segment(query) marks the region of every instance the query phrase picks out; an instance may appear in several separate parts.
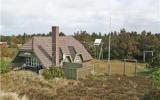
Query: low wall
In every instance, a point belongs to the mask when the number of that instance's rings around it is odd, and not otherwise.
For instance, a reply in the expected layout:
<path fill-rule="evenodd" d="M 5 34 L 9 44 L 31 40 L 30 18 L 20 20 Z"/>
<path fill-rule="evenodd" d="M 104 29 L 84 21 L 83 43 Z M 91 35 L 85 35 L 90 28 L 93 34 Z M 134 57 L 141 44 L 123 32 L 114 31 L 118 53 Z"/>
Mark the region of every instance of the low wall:
<path fill-rule="evenodd" d="M 67 79 L 71 79 L 75 80 L 83 78 L 85 78 L 87 75 L 95 73 L 94 72 L 94 66 L 83 66 L 82 64 L 76 63 L 64 63 L 63 66 L 65 75 Z"/>

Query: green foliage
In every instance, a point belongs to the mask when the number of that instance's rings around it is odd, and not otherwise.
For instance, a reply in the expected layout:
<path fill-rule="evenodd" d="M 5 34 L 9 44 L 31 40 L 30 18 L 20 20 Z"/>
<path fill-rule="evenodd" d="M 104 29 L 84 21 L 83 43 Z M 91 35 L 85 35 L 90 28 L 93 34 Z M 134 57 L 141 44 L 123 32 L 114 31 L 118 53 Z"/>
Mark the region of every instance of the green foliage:
<path fill-rule="evenodd" d="M 11 70 L 10 61 L 8 58 L 1 58 L 0 65 L 0 74 L 8 72 Z"/>
<path fill-rule="evenodd" d="M 143 100 L 159 100 L 160 96 L 160 69 L 154 69 L 152 73 L 150 73 L 151 77 L 153 80 L 153 82 L 150 89 L 148 91 L 144 96 L 142 99 Z"/>
<path fill-rule="evenodd" d="M 57 77 L 58 78 L 65 78 L 64 72 L 62 68 L 54 67 L 50 67 L 49 69 L 45 69 L 42 74 L 43 75 L 45 79 L 53 79 Z"/>
<path fill-rule="evenodd" d="M 160 68 L 160 52 L 158 55 L 157 53 L 155 57 L 153 57 L 153 62 L 149 62 L 151 63 L 149 65 L 154 68 Z"/>
<path fill-rule="evenodd" d="M 135 58 L 139 60 L 142 60 L 143 58 L 143 51 L 147 50 L 151 50 L 156 52 L 160 52 L 160 35 L 158 34 L 153 34 L 150 32 L 148 32 L 144 31 L 139 34 L 136 32 L 128 32 L 124 29 L 123 29 L 119 31 L 121 32 L 111 32 L 111 58 L 121 59 L 128 58 Z M 100 38 L 103 39 L 103 44 L 104 42 L 103 49 L 104 58 L 105 60 L 108 56 L 108 39 L 109 35 L 107 34 L 101 35 L 101 33 L 97 33 L 93 32 L 92 34 L 85 31 L 81 31 L 74 34 L 74 37 L 82 43 L 84 44 L 84 45 L 93 57 L 95 57 L 95 48 L 92 43 L 93 43 L 96 38 Z M 150 61 L 151 60 L 151 56 L 150 55 L 146 55 L 146 61 Z"/>
<path fill-rule="evenodd" d="M 160 81 L 160 69 L 158 69 L 152 73 L 152 78 L 157 81 Z"/>

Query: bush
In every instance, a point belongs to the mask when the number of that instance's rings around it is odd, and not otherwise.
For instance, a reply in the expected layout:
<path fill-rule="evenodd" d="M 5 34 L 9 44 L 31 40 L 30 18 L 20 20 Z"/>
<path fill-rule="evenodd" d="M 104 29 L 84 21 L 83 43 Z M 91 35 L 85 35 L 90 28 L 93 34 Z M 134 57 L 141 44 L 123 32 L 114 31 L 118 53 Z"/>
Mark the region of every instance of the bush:
<path fill-rule="evenodd" d="M 65 78 L 64 72 L 62 68 L 55 67 L 51 67 L 47 70 L 46 68 L 43 72 L 42 75 L 43 75 L 45 79 L 53 79 L 57 77 L 60 78 Z"/>
<path fill-rule="evenodd" d="M 7 58 L 1 58 L 0 65 L 0 73 L 5 73 L 10 71 L 11 69 L 10 64 L 10 60 Z"/>
<path fill-rule="evenodd" d="M 152 78 L 157 81 L 160 81 L 160 69 L 158 69 L 158 70 L 153 72 L 152 74 Z"/>
<path fill-rule="evenodd" d="M 159 100 L 160 96 L 160 68 L 158 69 L 153 69 L 155 70 L 151 73 L 151 77 L 153 80 L 153 82 L 151 86 L 148 91 L 147 93 L 146 91 L 146 93 L 142 99 L 143 100 Z"/>
<path fill-rule="evenodd" d="M 150 67 L 156 68 L 160 68 L 160 54 L 158 54 L 153 58 L 153 62 L 151 62 L 149 63 Z"/>

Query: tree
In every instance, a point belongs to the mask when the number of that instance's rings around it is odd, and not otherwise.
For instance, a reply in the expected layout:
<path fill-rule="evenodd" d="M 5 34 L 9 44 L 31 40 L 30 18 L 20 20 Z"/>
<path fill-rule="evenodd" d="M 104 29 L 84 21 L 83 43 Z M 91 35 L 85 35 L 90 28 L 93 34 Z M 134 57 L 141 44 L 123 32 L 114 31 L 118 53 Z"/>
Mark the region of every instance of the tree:
<path fill-rule="evenodd" d="M 137 35 L 136 34 L 132 35 L 130 32 L 126 32 L 126 30 L 124 29 L 122 29 L 120 35 L 119 33 L 117 40 L 118 38 L 118 42 L 117 43 L 119 44 L 117 44 L 120 54 L 122 58 L 134 57 L 134 54 L 135 56 L 138 52 L 138 42 L 134 40 L 137 38 L 133 38 Z"/>
<path fill-rule="evenodd" d="M 158 53 L 158 55 L 157 53 L 155 57 L 153 57 L 153 62 L 150 62 L 150 67 L 156 68 L 160 68 L 160 53 Z"/>
<path fill-rule="evenodd" d="M 11 47 L 17 48 L 17 44 L 21 43 L 20 42 L 20 41 L 16 36 L 12 36 L 11 41 Z"/>
<path fill-rule="evenodd" d="M 61 33 L 60 31 L 59 36 L 67 36 L 62 32 Z"/>

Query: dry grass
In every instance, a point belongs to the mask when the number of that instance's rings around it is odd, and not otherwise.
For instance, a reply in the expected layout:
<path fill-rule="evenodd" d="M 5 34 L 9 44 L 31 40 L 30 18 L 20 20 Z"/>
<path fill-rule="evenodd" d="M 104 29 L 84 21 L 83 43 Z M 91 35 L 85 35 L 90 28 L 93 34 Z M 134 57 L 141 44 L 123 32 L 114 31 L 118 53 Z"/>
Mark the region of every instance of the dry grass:
<path fill-rule="evenodd" d="M 25 95 L 20 97 L 18 94 L 10 92 L 1 92 L 0 90 L 0 100 L 28 100 L 28 99 Z"/>
<path fill-rule="evenodd" d="M 132 77 L 117 75 L 119 76 L 113 75 L 109 78 L 107 78 L 109 77 L 104 75 L 102 76 L 93 76 L 89 77 L 86 79 L 78 81 L 59 79 L 50 80 L 50 81 L 44 79 L 40 76 L 34 73 L 25 71 L 17 71 L 15 72 L 11 72 L 1 75 L 0 80 L 2 88 L 1 88 L 3 92 L 0 92 L 0 100 L 138 100 L 144 93 L 148 88 L 149 83 L 150 83 L 148 78 L 142 77 Z"/>
<path fill-rule="evenodd" d="M 20 96 L 22 96 L 26 95 L 29 99 L 38 100 L 54 100 L 55 98 L 57 88 L 67 85 L 71 83 L 74 83 L 74 81 L 63 79 L 45 80 L 42 76 L 38 75 L 35 73 L 27 71 L 14 71 L 7 73 L 0 76 L 1 87 L 1 91 L 8 92 L 12 92 L 16 93 Z"/>
<path fill-rule="evenodd" d="M 59 88 L 57 91 L 58 95 L 57 96 L 57 100 L 144 100 L 142 99 L 145 93 L 147 92 L 151 85 L 151 81 L 149 78 L 138 76 L 134 77 L 136 76 L 131 77 L 119 75 L 113 75 L 109 77 L 105 75 L 102 75 L 98 76 L 91 76 L 87 78 L 89 79 L 82 79 L 78 85 L 77 86 L 69 85 L 65 87 Z M 101 77 L 101 81 L 100 79 Z M 147 98 L 146 100 L 148 100 Z"/>
<path fill-rule="evenodd" d="M 84 97 L 90 95 L 89 97 L 95 97 L 93 96 L 97 95 L 97 90 L 101 89 L 98 92 L 100 97 L 97 98 L 100 98 L 104 96 L 101 96 L 101 92 L 105 89 L 105 90 L 109 90 L 103 87 L 99 87 L 99 81 L 96 81 L 92 82 L 92 80 L 77 81 L 62 79 L 45 80 L 42 76 L 38 75 L 35 73 L 28 71 L 11 71 L 11 72 L 3 74 L 0 74 L 1 91 L 0 92 L 0 100 L 27 100 L 27 98 L 30 100 L 57 100 L 58 97 L 59 99 L 60 100 L 70 100 L 71 94 L 76 99 L 77 97 L 80 98 L 84 91 L 88 90 L 90 87 L 92 90 L 92 87 L 84 86 L 79 85 L 82 84 L 89 84 L 89 85 L 93 83 L 97 84 L 94 88 L 94 84 L 93 87 L 93 89 L 95 89 L 95 93 L 91 93 L 93 92 L 91 91 L 83 96 Z M 95 68 L 97 73 L 106 73 L 107 71 L 107 61 L 102 61 L 94 60 L 93 59 L 92 64 L 96 64 L 99 65 Z M 122 74 L 123 70 L 123 62 L 115 60 L 113 60 L 112 62 L 111 60 L 112 66 L 112 73 L 118 74 Z M 132 74 L 134 71 L 134 64 L 132 63 L 127 63 L 127 73 L 128 73 Z M 115 86 L 112 81 L 113 80 L 106 80 L 106 85 L 102 80 L 101 84 L 103 84 L 110 88 L 114 87 L 116 87 Z M 145 65 L 143 64 L 138 64 L 138 68 L 139 68 L 143 69 Z M 121 85 L 117 84 L 117 77 L 116 77 L 114 82 L 118 88 Z M 118 93 L 122 91 L 121 89 L 125 88 L 126 86 L 122 87 L 124 88 L 120 88 Z M 140 84 L 144 82 L 143 80 L 142 81 L 141 81 L 135 84 Z M 107 82 L 111 82 L 113 85 L 110 87 L 110 83 Z M 83 100 L 85 100 L 92 99 L 90 98 L 86 99 Z M 115 91 L 117 91 L 117 88 L 115 88 Z M 79 93 L 80 93 L 78 96 L 75 96 Z M 128 77 L 126 77 L 127 79 L 125 80 L 128 80 Z M 143 78 L 139 78 L 139 79 L 143 79 Z M 112 93 L 111 91 L 110 96 Z M 69 89 L 66 88 L 69 87 Z M 135 81 L 134 79 L 133 82 Z M 125 85 L 127 84 L 126 82 Z M 65 98 L 67 97 L 68 99 Z"/>
<path fill-rule="evenodd" d="M 108 71 L 108 64 L 107 60 L 94 60 L 96 59 L 92 60 L 92 64 L 96 65 L 95 66 L 95 72 L 98 73 L 107 73 Z M 117 60 L 111 60 L 111 73 L 114 74 L 118 74 L 122 75 L 124 70 L 124 65 L 123 61 Z M 126 74 L 129 75 L 133 75 L 135 71 L 135 63 L 129 62 L 128 62 L 126 64 Z M 139 63 L 137 63 L 137 71 L 141 70 L 145 68 L 145 64 Z"/>

